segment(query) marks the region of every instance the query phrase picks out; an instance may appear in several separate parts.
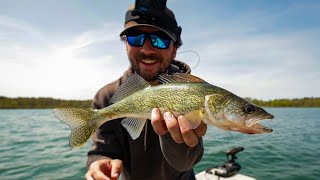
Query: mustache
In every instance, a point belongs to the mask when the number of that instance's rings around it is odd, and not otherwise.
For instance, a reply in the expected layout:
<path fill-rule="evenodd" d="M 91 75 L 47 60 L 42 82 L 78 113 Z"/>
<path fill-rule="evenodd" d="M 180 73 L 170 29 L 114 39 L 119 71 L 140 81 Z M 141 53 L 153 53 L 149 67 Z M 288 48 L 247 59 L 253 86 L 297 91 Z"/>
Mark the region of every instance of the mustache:
<path fill-rule="evenodd" d="M 155 54 L 147 55 L 143 53 L 139 53 L 137 56 L 138 59 L 147 59 L 161 61 L 159 62 L 163 61 L 162 57 Z"/>

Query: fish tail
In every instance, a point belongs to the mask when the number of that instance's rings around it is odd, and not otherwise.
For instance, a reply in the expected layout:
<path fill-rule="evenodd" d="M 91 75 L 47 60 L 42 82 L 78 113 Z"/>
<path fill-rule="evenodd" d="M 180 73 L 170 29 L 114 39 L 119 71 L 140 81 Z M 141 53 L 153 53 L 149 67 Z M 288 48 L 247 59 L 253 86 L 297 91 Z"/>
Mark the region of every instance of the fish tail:
<path fill-rule="evenodd" d="M 54 111 L 55 116 L 70 127 L 71 131 L 69 142 L 69 145 L 71 149 L 74 147 L 80 147 L 85 144 L 95 131 L 98 127 L 96 119 L 100 116 L 95 116 L 96 111 L 94 109 L 88 108 L 56 108 L 52 111 Z"/>

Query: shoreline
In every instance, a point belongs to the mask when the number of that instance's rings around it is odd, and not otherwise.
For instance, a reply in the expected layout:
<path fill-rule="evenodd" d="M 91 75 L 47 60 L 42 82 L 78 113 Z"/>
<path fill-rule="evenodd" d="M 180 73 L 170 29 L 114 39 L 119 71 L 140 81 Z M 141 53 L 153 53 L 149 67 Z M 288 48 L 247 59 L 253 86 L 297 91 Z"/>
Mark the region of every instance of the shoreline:
<path fill-rule="evenodd" d="M 58 99 L 46 97 L 25 97 L 9 98 L 11 97 L 0 96 L 0 109 L 50 109 L 60 107 L 69 107 L 88 108 L 92 108 L 92 100 L 70 100 Z M 244 98 L 247 100 L 259 106 L 264 107 L 270 108 L 275 107 L 280 108 L 278 107 L 289 108 L 320 108 L 320 97 L 305 97 L 303 98 L 285 99 L 263 100 L 256 99 L 252 98 Z"/>

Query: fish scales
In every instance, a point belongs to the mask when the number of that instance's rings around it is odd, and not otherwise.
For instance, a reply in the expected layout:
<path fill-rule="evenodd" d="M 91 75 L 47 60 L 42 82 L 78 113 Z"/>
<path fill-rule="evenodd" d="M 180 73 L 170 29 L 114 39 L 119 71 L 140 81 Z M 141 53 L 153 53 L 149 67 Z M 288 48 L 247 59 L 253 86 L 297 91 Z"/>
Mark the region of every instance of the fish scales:
<path fill-rule="evenodd" d="M 119 117 L 121 114 L 124 118 L 129 114 L 135 113 L 142 114 L 150 114 L 151 110 L 156 107 L 160 109 L 161 112 L 170 111 L 176 113 L 184 114 L 193 110 L 199 109 L 204 106 L 204 96 L 214 92 L 212 86 L 210 88 L 210 84 L 203 84 L 199 83 L 191 84 L 172 84 L 155 86 L 151 88 L 147 88 L 140 91 L 111 106 L 108 110 L 107 108 L 105 114 L 110 114 L 110 111 L 113 111 L 112 115 Z"/>
<path fill-rule="evenodd" d="M 75 108 L 55 108 L 54 112 L 57 118 L 69 125 L 71 132 L 69 144 L 70 147 L 79 147 L 85 143 L 99 126 L 110 120 L 125 118 L 120 122 L 127 131 L 134 140 L 139 136 L 147 119 L 150 119 L 152 108 L 158 108 L 163 113 L 168 111 L 172 112 L 175 116 L 184 115 L 183 120 L 179 121 L 179 125 L 191 129 L 197 128 L 201 122 L 212 125 L 225 130 L 234 131 L 250 134 L 271 133 L 272 129 L 263 126 L 257 123 L 264 119 L 273 119 L 273 115 L 270 114 L 263 109 L 232 93 L 222 88 L 210 84 L 195 76 L 189 74 L 177 73 L 178 74 L 160 76 L 160 80 L 164 80 L 165 84 L 154 86 L 150 86 L 143 78 L 136 74 L 131 75 L 125 84 L 120 86 L 118 91 L 114 95 L 110 101 L 114 104 L 99 110 Z"/>

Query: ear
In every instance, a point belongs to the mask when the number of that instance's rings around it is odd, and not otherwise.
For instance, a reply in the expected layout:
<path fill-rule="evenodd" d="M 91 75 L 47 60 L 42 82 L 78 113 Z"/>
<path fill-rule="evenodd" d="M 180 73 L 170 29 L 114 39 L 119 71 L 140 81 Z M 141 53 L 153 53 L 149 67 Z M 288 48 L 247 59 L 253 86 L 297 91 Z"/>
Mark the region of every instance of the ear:
<path fill-rule="evenodd" d="M 128 51 L 128 47 L 129 45 L 127 41 L 124 41 L 126 48 L 127 53 Z"/>
<path fill-rule="evenodd" d="M 128 47 L 129 45 L 125 37 L 126 36 L 122 36 L 121 38 L 120 36 L 121 41 L 125 44 L 126 48 L 127 53 L 128 51 Z"/>
<path fill-rule="evenodd" d="M 172 50 L 172 54 L 170 55 L 172 55 L 172 59 L 175 59 L 177 50 L 177 46 L 174 45 Z"/>

